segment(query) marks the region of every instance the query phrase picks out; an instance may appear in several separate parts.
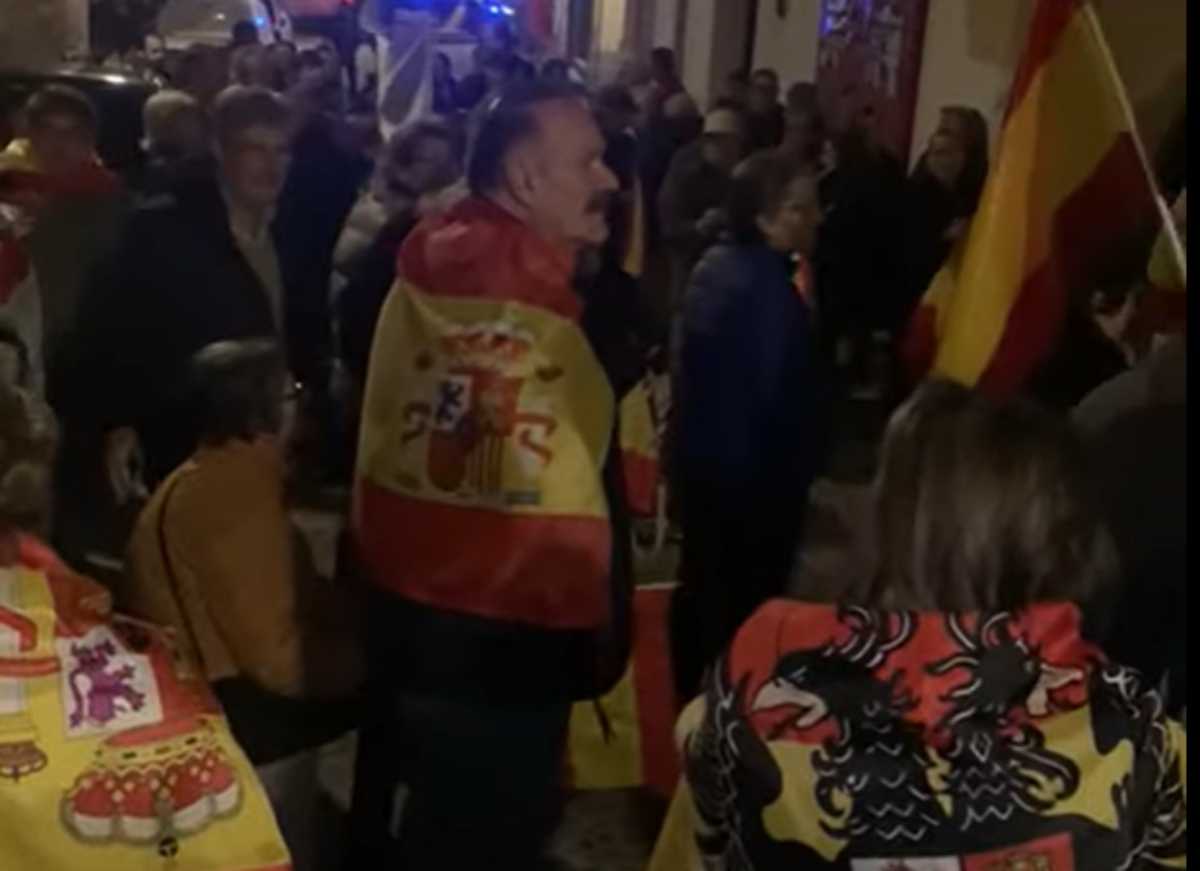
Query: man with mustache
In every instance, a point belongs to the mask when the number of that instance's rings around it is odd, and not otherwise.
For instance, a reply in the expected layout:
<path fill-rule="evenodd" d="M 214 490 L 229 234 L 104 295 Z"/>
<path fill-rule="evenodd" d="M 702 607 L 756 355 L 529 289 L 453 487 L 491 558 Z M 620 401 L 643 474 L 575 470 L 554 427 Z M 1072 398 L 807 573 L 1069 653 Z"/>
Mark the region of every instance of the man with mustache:
<path fill-rule="evenodd" d="M 578 254 L 606 240 L 605 203 L 618 184 L 603 160 L 605 143 L 582 94 L 569 84 L 540 81 L 514 85 L 484 119 L 468 169 L 469 197 L 443 214 L 425 218 L 400 250 L 397 280 L 381 313 L 371 354 L 358 452 L 352 526 L 356 552 L 373 593 L 368 634 L 375 716 L 361 728 L 351 841 L 377 864 L 391 849 L 401 852 L 397 868 L 542 868 L 544 843 L 558 820 L 568 717 L 573 702 L 604 694 L 621 677 L 628 656 L 631 586 L 628 519 L 614 450 L 617 394 L 583 325 L 583 302 L 571 286 Z M 397 842 L 390 843 L 391 799 L 398 781 L 408 786 Z"/>

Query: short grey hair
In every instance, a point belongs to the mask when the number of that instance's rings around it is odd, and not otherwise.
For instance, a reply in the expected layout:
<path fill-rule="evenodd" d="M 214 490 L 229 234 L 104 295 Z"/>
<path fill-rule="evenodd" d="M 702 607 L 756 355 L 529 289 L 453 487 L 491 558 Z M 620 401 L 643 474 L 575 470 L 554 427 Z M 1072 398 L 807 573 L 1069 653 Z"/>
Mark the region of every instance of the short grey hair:
<path fill-rule="evenodd" d="M 179 145 L 184 135 L 185 126 L 189 121 L 205 124 L 205 116 L 203 110 L 195 98 L 183 91 L 171 89 L 165 89 L 150 96 L 143 108 L 144 147 L 149 150 L 165 146 L 170 147 Z"/>
<path fill-rule="evenodd" d="M 292 116 L 291 106 L 283 97 L 264 87 L 241 85 L 233 85 L 223 90 L 216 98 L 212 111 L 213 130 L 218 142 L 226 142 L 251 127 L 260 126 L 283 129 L 289 126 Z"/>

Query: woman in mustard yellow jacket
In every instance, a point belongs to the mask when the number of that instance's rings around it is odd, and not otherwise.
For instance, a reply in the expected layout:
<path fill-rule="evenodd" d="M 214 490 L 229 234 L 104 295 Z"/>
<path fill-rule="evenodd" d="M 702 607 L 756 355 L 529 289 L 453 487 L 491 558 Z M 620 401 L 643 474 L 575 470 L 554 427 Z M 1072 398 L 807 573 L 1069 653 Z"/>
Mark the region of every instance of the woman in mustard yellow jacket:
<path fill-rule="evenodd" d="M 215 342 L 197 354 L 193 365 L 202 430 L 200 448 L 159 486 L 139 518 L 129 548 L 129 578 L 121 596 L 128 611 L 174 629 L 179 642 L 202 667 L 230 721 L 235 736 L 262 775 L 294 854 L 303 853 L 294 842 L 312 833 L 295 808 L 298 796 L 315 798 L 315 749 L 348 729 L 356 712 L 346 700 L 362 671 L 345 592 L 318 580 L 302 538 L 289 521 L 285 487 L 285 400 L 296 396 L 280 351 L 271 339 Z"/>

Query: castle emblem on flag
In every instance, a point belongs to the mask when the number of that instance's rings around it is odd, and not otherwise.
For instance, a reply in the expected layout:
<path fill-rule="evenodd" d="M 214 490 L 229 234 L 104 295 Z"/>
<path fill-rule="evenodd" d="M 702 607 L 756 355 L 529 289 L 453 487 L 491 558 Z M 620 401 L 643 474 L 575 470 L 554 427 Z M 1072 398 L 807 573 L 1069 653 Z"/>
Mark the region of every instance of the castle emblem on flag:
<path fill-rule="evenodd" d="M 431 486 L 444 493 L 510 505 L 537 505 L 542 500 L 538 481 L 555 456 L 549 442 L 558 425 L 547 396 L 528 389 L 531 380 L 548 384 L 563 375 L 562 368 L 536 365 L 532 353 L 534 338 L 507 321 L 469 324 L 440 336 L 436 353 L 419 353 L 413 366 L 431 387 L 424 397 L 413 399 L 404 408 L 405 429 L 400 438 L 405 445 L 427 437 L 426 472 Z"/>

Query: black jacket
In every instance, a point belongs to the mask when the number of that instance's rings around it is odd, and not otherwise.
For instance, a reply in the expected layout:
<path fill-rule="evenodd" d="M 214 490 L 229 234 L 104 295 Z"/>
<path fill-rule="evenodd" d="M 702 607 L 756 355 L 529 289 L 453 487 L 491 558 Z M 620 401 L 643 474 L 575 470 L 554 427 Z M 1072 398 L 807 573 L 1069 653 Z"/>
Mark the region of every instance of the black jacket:
<path fill-rule="evenodd" d="M 56 365 L 50 394 L 60 415 L 75 433 L 89 433 L 95 438 L 117 426 L 132 426 L 140 433 L 146 457 L 148 484 L 160 480 L 193 451 L 198 426 L 189 398 L 188 366 L 193 354 L 213 341 L 277 334 L 265 288 L 237 246 L 229 226 L 226 207 L 214 181 L 206 179 L 176 189 L 173 194 L 150 201 L 132 217 L 112 257 L 97 270 L 84 293 L 76 326 Z M 284 302 L 288 360 L 296 376 L 310 381 L 326 368 L 328 316 L 309 300 L 298 299 L 285 282 Z"/>
<path fill-rule="evenodd" d="M 351 273 L 346 286 L 338 296 L 336 306 L 339 326 L 340 356 L 360 388 L 365 384 L 372 342 L 380 313 L 395 280 L 397 256 L 401 245 L 416 223 L 416 216 L 411 212 L 406 212 L 389 220 L 380 230 Z"/>
<path fill-rule="evenodd" d="M 293 158 L 286 184 L 280 197 L 274 229 L 282 275 L 289 299 L 289 317 L 288 330 L 290 347 L 324 363 L 332 358 L 332 336 L 329 303 L 329 291 L 333 270 L 333 252 L 344 224 L 370 172 L 370 163 L 364 158 L 351 152 L 341 141 L 339 122 L 316 114 L 297 134 L 292 149 Z M 309 372 L 306 380 L 325 382 L 325 372 Z"/>
<path fill-rule="evenodd" d="M 824 441 L 823 388 L 818 374 L 811 312 L 792 284 L 793 266 L 787 258 L 761 245 L 720 244 L 709 250 L 691 275 L 684 308 L 680 408 L 681 439 L 679 446 L 684 473 L 689 480 L 704 480 L 729 487 L 803 493 L 821 465 Z"/>

